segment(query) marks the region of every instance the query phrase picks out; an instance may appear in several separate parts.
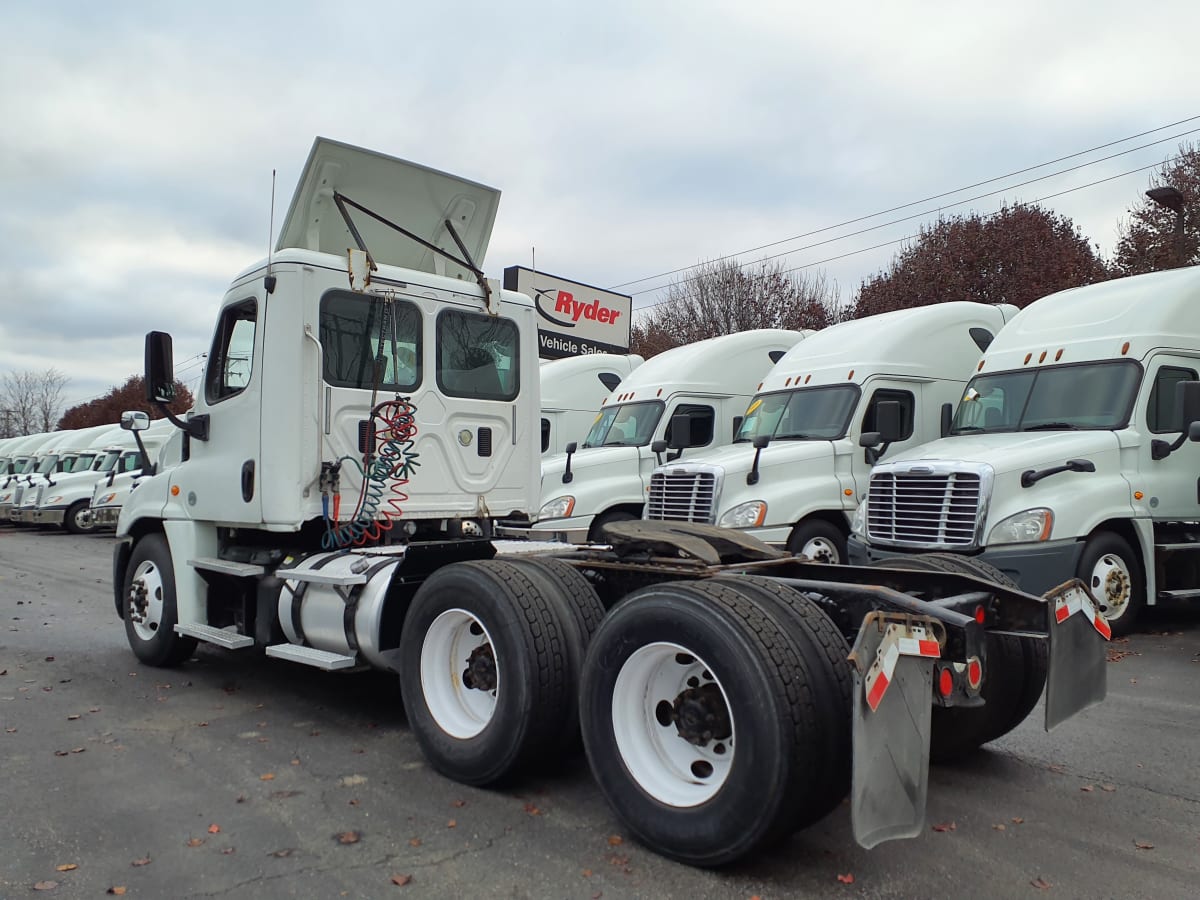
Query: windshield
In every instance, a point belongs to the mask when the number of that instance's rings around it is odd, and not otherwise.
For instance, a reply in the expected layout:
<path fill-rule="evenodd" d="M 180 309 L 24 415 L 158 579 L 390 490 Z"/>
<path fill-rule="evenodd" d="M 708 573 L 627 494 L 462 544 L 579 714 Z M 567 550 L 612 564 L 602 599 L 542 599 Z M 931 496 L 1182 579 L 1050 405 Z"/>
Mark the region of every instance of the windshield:
<path fill-rule="evenodd" d="M 78 455 L 74 453 L 70 453 L 61 457 L 59 465 L 60 471 L 64 473 L 69 473 L 75 471 L 76 463 Z"/>
<path fill-rule="evenodd" d="M 950 434 L 1052 430 L 1109 430 L 1124 426 L 1128 420 L 1141 375 L 1140 367 L 1133 360 L 1114 360 L 1099 363 L 1071 365 L 977 376 L 969 384 L 955 415 Z"/>
<path fill-rule="evenodd" d="M 121 452 L 115 450 L 111 450 L 105 452 L 99 466 L 93 470 L 106 473 L 112 469 Z"/>
<path fill-rule="evenodd" d="M 664 406 L 661 402 L 651 402 L 629 403 L 605 408 L 600 412 L 583 444 L 583 448 L 603 446 L 644 446 L 650 442 L 662 413 Z"/>
<path fill-rule="evenodd" d="M 833 440 L 845 436 L 860 392 L 857 386 L 849 384 L 840 386 L 808 388 L 762 395 L 754 399 L 747 411 L 735 441 L 746 442 L 762 435 L 768 435 L 774 440 Z"/>
<path fill-rule="evenodd" d="M 118 472 L 123 473 L 131 471 L 140 467 L 140 452 L 135 451 L 123 453 L 120 458 L 120 464 L 118 468 Z"/>
<path fill-rule="evenodd" d="M 71 469 L 72 472 L 81 472 L 90 469 L 96 458 L 97 454 L 93 453 L 82 453 L 75 459 Z"/>
<path fill-rule="evenodd" d="M 57 468 L 59 457 L 56 455 L 50 455 L 43 458 L 37 469 L 38 475 L 46 475 L 55 472 Z"/>

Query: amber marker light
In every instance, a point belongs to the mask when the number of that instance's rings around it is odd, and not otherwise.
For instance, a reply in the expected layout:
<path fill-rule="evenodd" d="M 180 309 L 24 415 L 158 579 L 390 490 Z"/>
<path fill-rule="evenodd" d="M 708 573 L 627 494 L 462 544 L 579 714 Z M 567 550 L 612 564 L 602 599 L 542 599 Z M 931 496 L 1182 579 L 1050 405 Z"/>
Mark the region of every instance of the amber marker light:
<path fill-rule="evenodd" d="M 1127 354 L 1130 347 L 1130 343 L 1131 342 L 1127 341 L 1122 344 L 1121 353 L 1123 356 Z"/>
<path fill-rule="evenodd" d="M 1063 354 L 1063 349 L 1059 348 L 1056 353 L 1055 358 L 1056 362 L 1060 360 Z"/>
<path fill-rule="evenodd" d="M 1032 357 L 1032 353 L 1027 353 L 1024 359 L 1023 365 L 1024 364 L 1028 364 L 1030 361 Z"/>
<path fill-rule="evenodd" d="M 1135 500 L 1142 500 L 1144 497 L 1144 493 L 1141 491 L 1134 491 L 1133 496 Z"/>
<path fill-rule="evenodd" d="M 177 485 L 172 485 L 170 489 L 171 496 L 178 496 L 180 492 L 180 487 Z"/>
<path fill-rule="evenodd" d="M 848 497 L 853 495 L 853 491 L 854 490 L 846 488 L 848 489 L 844 489 L 844 495 Z"/>
<path fill-rule="evenodd" d="M 848 375 L 848 380 L 852 380 L 854 376 L 854 370 L 850 370 L 849 374 Z"/>
<path fill-rule="evenodd" d="M 1046 351 L 1042 351 L 1038 358 L 1039 364 L 1043 362 L 1045 362 L 1044 361 L 1046 357 Z"/>

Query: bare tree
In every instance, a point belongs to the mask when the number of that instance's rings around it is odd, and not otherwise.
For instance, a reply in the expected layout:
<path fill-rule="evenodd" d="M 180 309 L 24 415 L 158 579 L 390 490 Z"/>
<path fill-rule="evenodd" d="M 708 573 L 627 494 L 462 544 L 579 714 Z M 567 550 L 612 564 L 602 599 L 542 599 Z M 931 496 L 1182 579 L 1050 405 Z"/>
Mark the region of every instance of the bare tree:
<path fill-rule="evenodd" d="M 51 431 L 55 427 L 62 401 L 62 393 L 70 378 L 52 367 L 40 373 L 29 370 L 7 373 L 0 388 L 0 436 L 12 436 Z"/>
<path fill-rule="evenodd" d="M 1176 231 L 1178 216 L 1176 212 L 1162 207 L 1142 195 L 1130 207 L 1128 220 L 1119 224 L 1119 239 L 1114 254 L 1114 265 L 1120 275 L 1131 275 L 1171 268 L 1180 265 L 1193 265 L 1200 261 L 1200 145 L 1186 142 L 1180 145 L 1178 155 L 1166 161 L 1150 178 L 1151 188 L 1170 186 L 1180 191 L 1184 203 L 1183 238 L 1181 242 Z"/>
<path fill-rule="evenodd" d="M 672 347 L 720 335 L 760 328 L 822 329 L 845 316 L 846 310 L 840 303 L 836 284 L 828 283 L 823 273 L 809 274 L 786 271 L 781 262 L 761 262 L 749 269 L 732 260 L 718 260 L 698 265 L 682 280 L 669 285 L 665 299 L 653 307 L 631 330 L 631 350 L 647 358 Z"/>

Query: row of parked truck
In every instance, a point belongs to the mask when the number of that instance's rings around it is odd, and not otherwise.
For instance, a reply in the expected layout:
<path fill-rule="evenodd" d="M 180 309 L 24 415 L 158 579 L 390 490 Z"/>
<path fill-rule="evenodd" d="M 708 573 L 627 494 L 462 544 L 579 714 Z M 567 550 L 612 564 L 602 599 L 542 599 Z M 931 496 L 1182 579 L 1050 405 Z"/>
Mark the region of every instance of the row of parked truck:
<path fill-rule="evenodd" d="M 1048 729 L 1104 698 L 1106 621 L 1129 622 L 1157 558 L 1190 559 L 1196 471 L 1196 361 L 1200 348 L 1190 312 L 1200 300 L 1200 271 L 1167 272 L 1051 296 L 1024 310 L 951 301 L 807 332 L 755 332 L 696 343 L 643 361 L 618 357 L 539 364 L 536 302 L 487 279 L 481 268 L 499 198 L 492 188 L 341 143 L 316 140 L 271 256 L 236 275 L 220 305 L 202 388 L 155 470 L 127 499 L 118 521 L 112 598 L 134 654 L 149 666 L 185 664 L 199 643 L 335 671 L 371 667 L 397 673 L 409 727 L 435 769 L 463 783 L 490 785 L 561 760 L 581 741 L 599 788 L 629 832 L 657 851 L 695 865 L 726 864 L 824 817 L 848 795 L 855 836 L 865 846 L 922 832 L 929 760 L 958 757 L 1015 729 L 1043 697 Z M 148 400 L 169 403 L 174 383 L 170 335 L 151 331 L 145 343 Z M 551 397 L 573 366 L 596 396 L 587 428 L 567 421 L 572 401 Z M 1034 588 L 1025 559 L 1038 559 L 1054 585 Z M 1169 584 L 1197 584 L 1183 563 L 1166 565 Z M 147 428 L 145 416 L 127 416 L 131 431 Z M 494 542 L 498 535 L 558 542 Z"/>

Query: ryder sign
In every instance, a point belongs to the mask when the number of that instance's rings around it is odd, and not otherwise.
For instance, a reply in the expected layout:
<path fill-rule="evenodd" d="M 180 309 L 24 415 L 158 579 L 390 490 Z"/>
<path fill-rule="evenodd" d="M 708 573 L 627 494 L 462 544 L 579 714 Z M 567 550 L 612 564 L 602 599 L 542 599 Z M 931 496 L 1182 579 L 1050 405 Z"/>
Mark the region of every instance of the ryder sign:
<path fill-rule="evenodd" d="M 629 348 L 632 298 L 519 266 L 504 269 L 504 289 L 522 292 L 533 298 L 538 313 L 539 355 L 543 360 L 595 353 L 627 353 Z"/>

